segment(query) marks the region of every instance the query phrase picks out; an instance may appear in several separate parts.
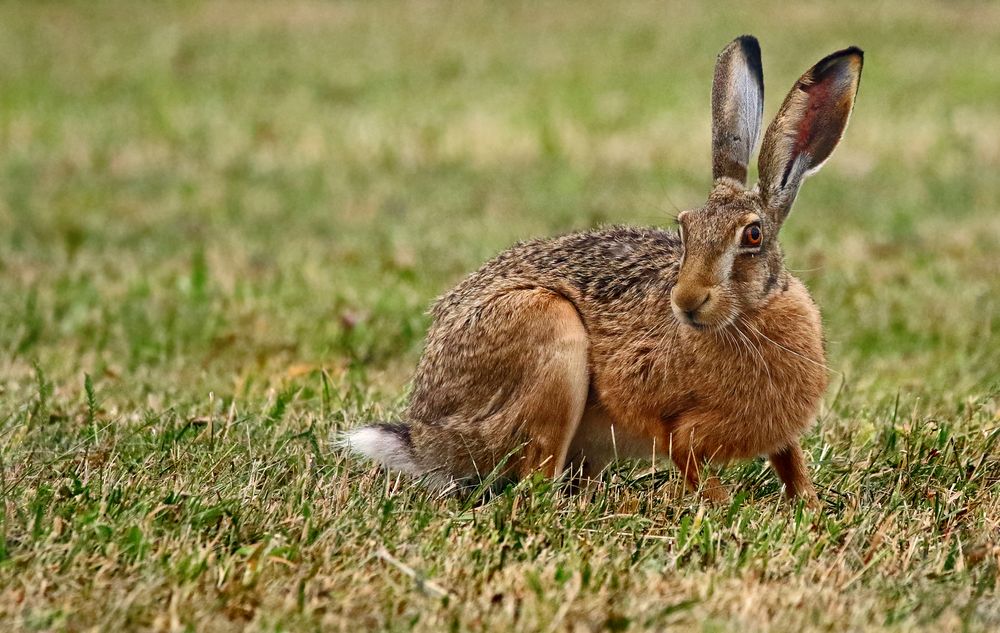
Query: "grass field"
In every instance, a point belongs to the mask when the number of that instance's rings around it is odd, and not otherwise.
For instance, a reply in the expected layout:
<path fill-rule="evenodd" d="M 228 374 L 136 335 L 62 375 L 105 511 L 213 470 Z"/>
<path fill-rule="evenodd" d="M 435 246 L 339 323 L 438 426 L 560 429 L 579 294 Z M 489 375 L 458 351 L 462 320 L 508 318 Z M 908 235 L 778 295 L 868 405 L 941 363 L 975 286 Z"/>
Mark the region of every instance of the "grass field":
<path fill-rule="evenodd" d="M 1000 628 L 1000 4 L 843 2 L 821 6 L 767 0 L 741 9 L 676 3 L 4 2 L 0 13 L 0 630 L 483 630 L 980 631 Z M 788 504 L 764 461 L 729 468 L 722 478 L 736 494 L 730 506 L 711 508 L 681 490 L 677 474 L 624 463 L 590 493 L 573 495 L 542 481 L 525 481 L 490 500 L 440 499 L 331 449 L 333 432 L 400 412 L 434 298 L 487 258 L 517 240 L 613 222 L 668 225 L 676 211 L 702 203 L 710 185 L 708 94 L 715 54 L 733 35 L 754 32 L 762 41 L 769 118 L 796 77 L 822 55 L 852 43 L 866 48 L 866 64 L 852 126 L 830 163 L 806 185 L 782 235 L 790 266 L 806 282 L 825 314 L 832 383 L 819 424 L 804 440 L 824 506 L 819 514 Z"/>

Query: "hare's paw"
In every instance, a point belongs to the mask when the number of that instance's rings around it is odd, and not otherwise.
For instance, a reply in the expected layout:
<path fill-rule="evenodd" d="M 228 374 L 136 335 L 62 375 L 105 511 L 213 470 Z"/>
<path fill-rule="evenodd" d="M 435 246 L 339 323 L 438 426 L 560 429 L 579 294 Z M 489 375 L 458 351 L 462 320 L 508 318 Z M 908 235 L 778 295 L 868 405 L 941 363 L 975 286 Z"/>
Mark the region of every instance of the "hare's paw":
<path fill-rule="evenodd" d="M 714 505 L 722 505 L 728 503 L 730 499 L 728 492 L 724 486 L 718 478 L 713 476 L 706 479 L 701 489 L 700 493 L 703 498 Z"/>
<path fill-rule="evenodd" d="M 788 498 L 793 500 L 801 498 L 805 500 L 807 506 L 817 510 L 820 506 L 819 499 L 811 480 L 805 460 L 805 456 L 800 444 L 796 440 L 793 444 L 769 455 L 771 464 L 783 483 Z"/>

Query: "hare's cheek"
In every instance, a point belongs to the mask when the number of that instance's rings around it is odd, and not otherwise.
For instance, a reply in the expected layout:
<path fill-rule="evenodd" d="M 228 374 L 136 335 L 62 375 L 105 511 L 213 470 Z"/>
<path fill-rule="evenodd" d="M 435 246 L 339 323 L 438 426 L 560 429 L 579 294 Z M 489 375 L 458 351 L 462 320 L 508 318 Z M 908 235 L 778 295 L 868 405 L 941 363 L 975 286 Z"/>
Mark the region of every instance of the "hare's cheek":
<path fill-rule="evenodd" d="M 720 256 L 716 262 L 715 267 L 715 275 L 720 285 L 728 282 L 733 279 L 739 265 L 739 258 L 735 250 L 729 249 Z"/>
<path fill-rule="evenodd" d="M 734 271 L 732 280 L 733 294 L 742 306 L 749 306 L 759 301 L 767 294 L 766 287 L 768 283 L 768 274 L 767 269 L 761 266 L 738 266 Z"/>
<path fill-rule="evenodd" d="M 734 261 L 731 279 L 734 283 L 744 285 L 753 285 L 762 281 L 762 268 L 761 263 L 758 257 L 749 255 L 742 255 Z"/>

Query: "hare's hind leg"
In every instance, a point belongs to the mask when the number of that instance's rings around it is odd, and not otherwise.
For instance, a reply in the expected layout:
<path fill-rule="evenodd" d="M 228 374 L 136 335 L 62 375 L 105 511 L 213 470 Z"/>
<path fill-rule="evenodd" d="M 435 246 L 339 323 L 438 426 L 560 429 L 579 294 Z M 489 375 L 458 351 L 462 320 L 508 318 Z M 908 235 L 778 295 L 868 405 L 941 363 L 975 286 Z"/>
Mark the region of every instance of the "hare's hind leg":
<path fill-rule="evenodd" d="M 542 288 L 498 290 L 469 304 L 452 307 L 432 326 L 415 380 L 408 412 L 416 460 L 443 476 L 460 480 L 486 476 L 495 471 L 503 475 L 525 476 L 537 470 L 550 477 L 560 474 L 564 468 L 568 446 L 582 416 L 589 388 L 587 333 L 574 306 L 561 295 Z"/>
<path fill-rule="evenodd" d="M 549 477 L 559 475 L 565 467 L 569 446 L 584 413 L 589 387 L 589 375 L 587 363 L 587 335 L 576 309 L 565 299 L 547 290 L 519 291 L 516 301 L 521 304 L 522 314 L 531 314 L 534 318 L 527 322 L 522 320 L 523 329 L 516 335 L 520 342 L 531 346 L 517 351 L 525 363 L 520 372 L 521 383 L 513 390 L 512 397 L 494 417 L 493 424 L 499 434 L 507 436 L 524 447 L 513 458 L 510 465 L 520 478 L 537 471 Z"/>

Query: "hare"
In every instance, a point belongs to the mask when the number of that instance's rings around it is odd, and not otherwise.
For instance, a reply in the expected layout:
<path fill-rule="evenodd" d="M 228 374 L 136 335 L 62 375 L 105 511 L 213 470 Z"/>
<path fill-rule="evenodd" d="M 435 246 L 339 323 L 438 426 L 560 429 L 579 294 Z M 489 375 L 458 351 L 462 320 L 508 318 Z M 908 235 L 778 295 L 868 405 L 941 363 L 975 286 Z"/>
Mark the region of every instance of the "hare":
<path fill-rule="evenodd" d="M 854 46 L 824 57 L 794 84 L 764 136 L 758 163 L 759 183 L 747 189 L 748 164 L 760 134 L 763 106 L 763 80 L 759 44 L 753 36 L 741 36 L 724 48 L 717 59 L 712 92 L 712 189 L 704 206 L 678 214 L 678 232 L 656 228 L 611 227 L 521 243 L 495 257 L 438 300 L 403 421 L 351 430 L 343 440 L 350 448 L 387 466 L 440 485 L 488 474 L 495 469 L 518 478 L 537 472 L 552 478 L 571 468 L 589 477 L 618 457 L 670 457 L 690 487 L 714 502 L 729 498 L 716 476 L 708 477 L 707 466 L 767 455 L 790 497 L 818 503 L 799 441 L 814 420 L 827 384 L 821 314 L 803 284 L 785 269 L 778 236 L 803 180 L 823 164 L 841 138 L 853 108 L 863 64 L 863 52 Z"/>

